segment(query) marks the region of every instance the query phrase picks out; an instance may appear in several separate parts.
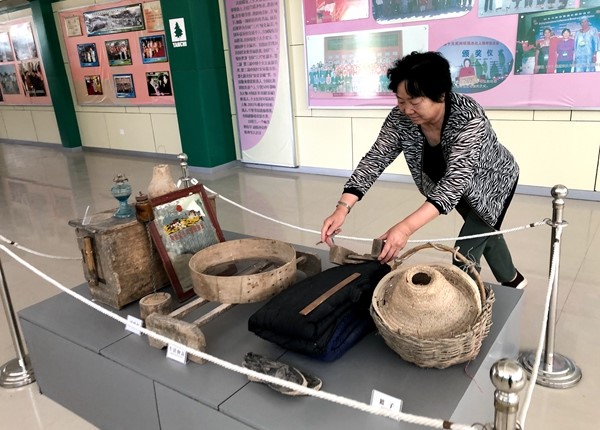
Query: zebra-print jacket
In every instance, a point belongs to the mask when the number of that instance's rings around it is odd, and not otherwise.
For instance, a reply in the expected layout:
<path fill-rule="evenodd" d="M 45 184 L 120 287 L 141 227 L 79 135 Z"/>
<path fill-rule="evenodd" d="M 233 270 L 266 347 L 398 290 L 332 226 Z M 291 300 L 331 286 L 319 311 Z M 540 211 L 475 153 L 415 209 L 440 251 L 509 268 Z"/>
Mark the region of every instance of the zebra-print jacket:
<path fill-rule="evenodd" d="M 511 153 L 499 142 L 482 107 L 470 97 L 452 92 L 446 98 L 446 116 L 442 130 L 441 145 L 447 167 L 445 174 L 436 185 L 423 171 L 423 146 L 426 139 L 418 126 L 414 124 L 395 106 L 387 117 L 373 146 L 361 160 L 344 187 L 344 192 L 353 194 L 361 198 L 385 169 L 403 152 L 414 181 L 420 192 L 445 215 L 454 208 L 462 197 L 481 218 L 491 226 L 495 226 L 500 216 L 518 178 L 519 168 Z"/>

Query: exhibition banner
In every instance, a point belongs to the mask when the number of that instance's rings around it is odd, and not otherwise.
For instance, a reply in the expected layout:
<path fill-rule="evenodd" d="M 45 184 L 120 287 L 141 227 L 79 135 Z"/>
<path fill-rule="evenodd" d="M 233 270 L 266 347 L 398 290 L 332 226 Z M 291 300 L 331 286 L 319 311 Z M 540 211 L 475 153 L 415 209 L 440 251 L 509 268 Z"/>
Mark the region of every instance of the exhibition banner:
<path fill-rule="evenodd" d="M 261 164 L 288 166 L 296 166 L 290 81 L 287 47 L 284 4 L 283 0 L 268 0 L 247 2 L 247 0 L 225 0 L 232 74 L 242 161 Z"/>
<path fill-rule="evenodd" d="M 449 60 L 455 92 L 470 94 L 485 107 L 498 108 L 592 109 L 600 107 L 600 98 L 591 96 L 588 88 L 594 88 L 600 78 L 600 40 L 598 32 L 600 25 L 600 0 L 303 0 L 307 66 L 308 98 L 310 107 L 389 107 L 395 104 L 394 94 L 389 90 L 386 72 L 395 60 L 414 51 L 438 50 Z"/>

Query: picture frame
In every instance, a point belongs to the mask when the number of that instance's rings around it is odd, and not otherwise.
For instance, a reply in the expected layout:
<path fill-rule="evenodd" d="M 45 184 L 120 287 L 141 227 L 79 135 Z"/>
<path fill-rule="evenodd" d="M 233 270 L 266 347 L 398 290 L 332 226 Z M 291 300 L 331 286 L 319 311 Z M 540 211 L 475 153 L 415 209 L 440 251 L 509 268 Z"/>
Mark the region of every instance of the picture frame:
<path fill-rule="evenodd" d="M 87 94 L 91 96 L 98 95 L 103 95 L 102 80 L 100 75 L 86 75 L 84 77 L 87 93 Z"/>
<path fill-rule="evenodd" d="M 189 267 L 189 261 L 194 254 L 207 247 L 225 241 L 224 237 L 202 183 L 182 189 L 151 199 L 155 219 L 149 223 L 150 233 L 178 299 L 182 301 L 194 296 L 194 292 Z"/>
<path fill-rule="evenodd" d="M 105 41 L 105 45 L 109 66 L 121 66 L 132 65 L 132 59 L 130 45 L 128 39 L 120 39 L 114 40 Z"/>
<path fill-rule="evenodd" d="M 141 3 L 137 4 L 111 8 L 93 11 L 83 12 L 84 23 L 86 30 L 88 36 L 94 36 L 135 31 L 144 30 L 145 26 Z"/>
<path fill-rule="evenodd" d="M 77 44 L 77 50 L 81 68 L 82 67 L 95 67 L 99 66 L 99 61 L 98 54 L 95 43 L 87 43 L 83 44 Z"/>
<path fill-rule="evenodd" d="M 132 74 L 113 74 L 113 80 L 115 88 L 115 94 L 117 98 L 136 98 L 134 83 Z"/>
<path fill-rule="evenodd" d="M 65 32 L 68 38 L 69 37 L 83 36 L 81 24 L 79 16 L 64 17 Z"/>
<path fill-rule="evenodd" d="M 143 36 L 139 38 L 141 55 L 143 64 L 147 64 L 163 62 L 167 62 L 168 60 L 165 35 L 163 34 L 157 35 Z"/>
<path fill-rule="evenodd" d="M 11 26 L 9 32 L 17 62 L 18 61 L 25 61 L 38 58 L 38 53 L 32 30 L 31 23 L 28 22 Z"/>
<path fill-rule="evenodd" d="M 20 93 L 16 68 L 14 64 L 4 64 L 0 66 L 0 87 L 2 94 L 7 95 L 16 95 L 20 94 Z"/>
<path fill-rule="evenodd" d="M 14 52 L 13 52 L 10 41 L 8 32 L 0 32 L 0 62 L 11 62 L 15 60 Z"/>
<path fill-rule="evenodd" d="M 170 75 L 168 71 L 160 71 L 158 72 L 146 72 L 146 79 L 147 83 L 148 95 L 152 97 L 157 96 L 172 96 L 172 91 Z"/>

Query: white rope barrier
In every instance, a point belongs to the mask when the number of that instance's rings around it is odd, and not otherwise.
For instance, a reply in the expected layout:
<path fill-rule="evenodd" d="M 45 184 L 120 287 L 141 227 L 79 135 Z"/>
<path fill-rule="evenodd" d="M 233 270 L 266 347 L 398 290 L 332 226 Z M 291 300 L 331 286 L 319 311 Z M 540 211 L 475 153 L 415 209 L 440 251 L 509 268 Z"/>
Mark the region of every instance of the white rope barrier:
<path fill-rule="evenodd" d="M 0 235 L 0 241 L 2 241 L 21 250 L 25 251 L 31 254 L 43 257 L 52 259 L 67 260 L 81 260 L 83 257 L 68 257 L 58 256 L 42 253 L 20 245 L 16 242 L 8 239 L 2 235 Z"/>
<path fill-rule="evenodd" d="M 439 429 L 462 430 L 476 430 L 475 426 L 454 423 L 444 420 L 424 417 L 401 412 L 396 412 L 372 406 L 368 404 L 323 391 L 319 391 L 242 367 L 189 347 L 164 336 L 142 327 L 136 327 L 140 332 L 161 342 L 173 345 L 188 353 L 229 370 L 271 383 L 315 397 L 375 415 L 386 417 L 393 420 Z M 64 286 L 15 254 L 4 245 L 0 245 L 0 249 L 32 272 L 72 297 L 88 306 L 126 326 L 129 324 L 128 320 L 108 310 Z"/>
<path fill-rule="evenodd" d="M 548 219 L 544 219 L 544 220 L 531 223 L 526 225 L 508 229 L 473 235 L 457 237 L 440 238 L 432 239 L 412 239 L 408 240 L 408 243 L 424 243 L 450 241 L 462 240 L 483 237 L 505 234 L 528 229 L 548 224 Z M 296 226 L 292 224 L 280 221 L 268 216 L 262 214 L 246 207 L 227 198 L 205 186 L 203 187 L 210 193 L 214 194 L 222 200 L 242 210 L 264 219 L 271 221 L 278 224 L 302 231 L 320 235 L 321 231 Z M 336 239 L 346 239 L 350 240 L 371 242 L 374 238 L 364 238 L 341 235 L 336 235 Z"/>
<path fill-rule="evenodd" d="M 520 406 L 518 422 L 521 424 L 521 428 L 525 430 L 525 422 L 532 398 L 538 375 L 544 343 L 546 338 L 546 333 L 550 304 L 554 283 L 557 273 L 559 262 L 559 247 L 554 247 L 553 253 L 551 259 L 550 272 L 547 293 L 544 308 L 544 314 L 538 345 L 535 356 L 534 364 L 531 373 L 531 375 L 525 396 Z M 558 224 L 556 227 L 556 239 L 560 242 L 564 224 Z"/>

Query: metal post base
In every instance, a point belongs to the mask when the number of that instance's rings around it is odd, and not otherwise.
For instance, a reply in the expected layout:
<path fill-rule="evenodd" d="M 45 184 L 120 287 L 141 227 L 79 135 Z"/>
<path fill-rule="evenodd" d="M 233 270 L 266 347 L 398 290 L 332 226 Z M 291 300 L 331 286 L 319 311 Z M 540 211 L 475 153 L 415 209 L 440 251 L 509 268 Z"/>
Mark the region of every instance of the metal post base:
<path fill-rule="evenodd" d="M 557 353 L 553 353 L 553 370 L 546 370 L 543 361 L 540 364 L 536 383 L 542 386 L 558 389 L 563 389 L 570 388 L 578 384 L 582 377 L 582 373 L 579 367 L 569 358 Z M 533 370 L 535 359 L 535 352 L 522 352 L 519 356 L 518 360 L 528 374 L 531 375 Z"/>
<path fill-rule="evenodd" d="M 28 357 L 26 357 L 23 364 L 16 358 L 4 364 L 1 369 L 0 374 L 0 386 L 7 388 L 16 388 L 24 386 L 34 382 L 35 380 L 35 376 Z"/>

